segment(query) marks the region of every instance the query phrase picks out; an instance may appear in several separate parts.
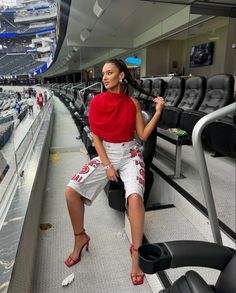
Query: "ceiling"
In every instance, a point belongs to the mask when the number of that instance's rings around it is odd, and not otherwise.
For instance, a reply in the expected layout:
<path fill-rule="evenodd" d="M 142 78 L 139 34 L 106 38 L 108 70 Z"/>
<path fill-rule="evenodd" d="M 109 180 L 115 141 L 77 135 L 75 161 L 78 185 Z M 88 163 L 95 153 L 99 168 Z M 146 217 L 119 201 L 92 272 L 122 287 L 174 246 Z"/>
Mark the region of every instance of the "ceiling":
<path fill-rule="evenodd" d="M 189 6 L 185 5 L 167 3 L 161 3 L 153 1 L 127 0 L 99 0 L 99 2 L 104 4 L 105 9 L 102 15 L 97 17 L 93 11 L 94 5 L 96 0 L 72 0 L 71 5 L 68 25 L 66 35 L 56 62 L 43 75 L 47 77 L 74 72 L 90 66 L 94 64 L 98 64 L 111 57 L 121 54 L 127 50 L 134 50 L 145 46 L 158 40 L 155 31 L 160 30 L 159 35 L 164 35 L 167 30 L 168 22 L 165 20 L 174 15 L 181 15 L 182 11 L 187 10 Z M 171 39 L 183 39 L 189 37 L 190 31 L 181 27 L 182 32 L 178 34 L 169 34 Z M 216 27 L 219 23 L 213 20 L 211 26 Z M 83 30 L 85 39 L 83 42 L 80 37 Z M 198 18 L 202 22 L 210 16 Z M 145 36 L 147 32 L 150 37 L 148 41 Z M 194 33 L 202 33 L 202 29 Z"/>

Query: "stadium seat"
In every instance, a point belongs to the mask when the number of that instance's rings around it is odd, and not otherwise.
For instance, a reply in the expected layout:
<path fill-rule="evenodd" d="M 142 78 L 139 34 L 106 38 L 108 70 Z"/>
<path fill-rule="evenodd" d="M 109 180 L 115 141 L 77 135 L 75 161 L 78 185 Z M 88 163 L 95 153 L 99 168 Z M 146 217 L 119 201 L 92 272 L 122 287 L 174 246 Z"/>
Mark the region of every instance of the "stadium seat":
<path fill-rule="evenodd" d="M 132 92 L 132 97 L 137 98 L 135 99 L 139 99 L 140 93 L 137 89 L 134 89 L 133 94 Z M 142 85 L 142 80 L 136 80 L 141 87 Z"/>
<path fill-rule="evenodd" d="M 233 76 L 229 74 L 218 74 L 213 76 L 212 76 L 207 79 L 206 92 L 203 100 L 198 110 L 199 111 L 190 110 L 184 111 L 181 116 L 180 121 L 180 128 L 186 131 L 191 134 L 194 127 L 197 122 L 205 115 L 225 106 L 232 102 L 233 102 L 234 80 Z"/>
<path fill-rule="evenodd" d="M 6 160 L 1 152 L 0 153 L 0 184 L 4 178 L 10 167 Z M 1 141 L 1 137 L 0 135 L 0 139 Z"/>
<path fill-rule="evenodd" d="M 163 113 L 161 122 L 165 128 L 177 128 L 179 125 L 181 115 L 182 111 L 187 110 L 194 110 L 198 109 L 199 106 L 203 99 L 205 92 L 206 85 L 206 81 L 205 77 L 199 76 L 193 76 L 186 80 L 183 98 L 181 100 L 178 106 L 177 107 L 173 106 L 167 106 L 163 109 Z"/>
<path fill-rule="evenodd" d="M 176 146 L 175 167 L 175 171 L 174 178 L 180 178 L 181 168 L 181 145 L 192 145 L 192 132 L 195 125 L 203 116 L 228 104 L 233 101 L 234 79 L 232 75 L 226 74 L 219 74 L 208 78 L 206 88 L 205 94 L 202 102 L 198 110 L 187 110 L 181 111 L 180 122 L 178 127 L 182 133 L 184 129 L 184 135 L 177 135 L 170 133 L 167 128 L 173 128 L 173 127 L 177 130 L 179 130 L 173 126 L 177 123 L 179 118 L 178 115 L 168 118 L 168 109 L 163 111 L 163 115 L 162 119 L 158 125 L 157 130 L 157 135 L 162 138 L 168 141 Z M 167 120 L 167 126 L 162 122 Z M 203 139 L 205 134 L 205 130 L 203 133 Z"/>
<path fill-rule="evenodd" d="M 141 109 L 143 110 L 147 110 L 149 105 L 149 104 L 148 100 L 149 96 L 143 93 L 140 93 L 139 98 L 138 96 L 139 103 L 140 101 Z M 150 79 L 143 79 L 142 82 L 142 88 L 147 92 L 151 92 L 152 90 L 152 80 Z"/>
<path fill-rule="evenodd" d="M 222 155 L 236 158 L 236 115 L 232 115 L 222 119 L 221 119 L 206 126 L 205 131 L 205 138 L 206 142 L 211 149 L 215 152 L 215 156 L 218 156 Z"/>
<path fill-rule="evenodd" d="M 85 110 L 84 106 L 80 97 L 76 97 L 78 98 L 75 100 L 74 107 L 75 107 L 71 112 L 73 119 L 76 121 L 80 116 L 81 115 L 83 114 Z"/>
<path fill-rule="evenodd" d="M 164 95 L 165 103 L 166 106 L 177 106 L 181 100 L 183 96 L 184 93 L 185 81 L 182 77 L 173 77 L 169 80 L 168 85 Z"/>
<path fill-rule="evenodd" d="M 232 293 L 236 292 L 236 281 L 235 277 L 236 273 L 236 251 L 231 248 L 213 243 L 198 241 L 172 241 L 168 242 L 151 244 L 144 244 L 139 247 L 138 252 L 139 264 L 143 272 L 149 274 L 153 274 L 159 271 L 165 270 L 170 268 L 174 268 L 190 266 L 194 266 L 212 268 L 221 271 L 221 272 L 215 285 L 210 285 L 197 273 L 191 270 L 186 272 L 184 276 L 182 276 L 175 281 L 170 288 L 159 291 L 159 293 Z"/>
<path fill-rule="evenodd" d="M 155 78 L 152 82 L 152 94 L 156 96 L 163 96 L 166 88 L 167 86 L 167 85 L 163 79 L 159 78 Z"/>
<path fill-rule="evenodd" d="M 0 149 L 3 148 L 4 145 L 6 144 L 10 137 L 13 131 L 14 127 L 14 123 L 13 122 L 8 126 L 1 132 L 0 133 Z"/>
<path fill-rule="evenodd" d="M 145 91 L 150 92 L 151 92 L 152 88 L 152 80 L 150 79 L 143 79 L 142 82 L 142 87 Z M 148 96 L 142 93 L 141 93 L 139 97 L 141 99 L 145 99 L 143 100 L 147 99 Z"/>
<path fill-rule="evenodd" d="M 95 94 L 89 93 L 86 98 L 84 104 L 85 108 L 86 107 L 84 112 L 77 117 L 75 118 L 75 122 L 77 126 L 81 136 L 83 136 L 83 129 L 84 127 L 89 125 L 88 116 L 88 114 L 90 103 Z"/>

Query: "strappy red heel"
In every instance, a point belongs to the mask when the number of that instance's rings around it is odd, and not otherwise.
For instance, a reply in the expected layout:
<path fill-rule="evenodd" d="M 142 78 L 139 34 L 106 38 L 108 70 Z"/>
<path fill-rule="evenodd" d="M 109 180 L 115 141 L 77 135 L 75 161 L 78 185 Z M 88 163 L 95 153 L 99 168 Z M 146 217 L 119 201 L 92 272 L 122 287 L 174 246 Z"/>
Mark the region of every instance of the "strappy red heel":
<path fill-rule="evenodd" d="M 142 285 L 144 281 L 144 273 L 137 274 L 135 273 L 131 273 L 130 276 L 131 276 L 131 280 L 134 286 L 135 285 Z M 133 252 L 137 252 L 138 250 L 139 249 L 135 248 L 133 244 L 130 246 L 130 250 L 131 258 L 133 253 Z"/>
<path fill-rule="evenodd" d="M 86 247 L 86 251 L 88 251 L 90 238 L 85 232 L 85 229 L 83 229 L 83 231 L 79 233 L 75 233 L 74 236 L 79 236 L 84 235 L 86 239 L 86 241 L 81 248 L 78 256 L 76 260 L 75 260 L 70 256 L 66 259 L 64 263 L 69 267 L 70 267 L 76 264 L 80 261 L 81 257 L 81 254 L 84 247 Z"/>

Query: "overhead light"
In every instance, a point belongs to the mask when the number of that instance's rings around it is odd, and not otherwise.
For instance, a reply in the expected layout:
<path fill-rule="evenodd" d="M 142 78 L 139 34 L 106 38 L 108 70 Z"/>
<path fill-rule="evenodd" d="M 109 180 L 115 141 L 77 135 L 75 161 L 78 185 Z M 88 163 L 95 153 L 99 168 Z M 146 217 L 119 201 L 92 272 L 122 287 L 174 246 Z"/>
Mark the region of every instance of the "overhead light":
<path fill-rule="evenodd" d="M 89 31 L 91 30 L 89 30 L 85 28 L 85 29 L 82 30 L 80 34 L 80 38 L 82 42 L 85 42 L 89 37 L 91 32 Z"/>
<path fill-rule="evenodd" d="M 214 36 L 209 38 L 210 41 L 214 41 L 219 40 L 219 37 L 218 36 Z"/>
<path fill-rule="evenodd" d="M 73 49 L 73 52 L 77 52 L 79 48 L 74 46 L 72 49 Z"/>
<path fill-rule="evenodd" d="M 107 7 L 109 0 L 96 0 L 94 5 L 93 7 L 93 11 L 96 16 L 99 17 L 101 16 Z"/>

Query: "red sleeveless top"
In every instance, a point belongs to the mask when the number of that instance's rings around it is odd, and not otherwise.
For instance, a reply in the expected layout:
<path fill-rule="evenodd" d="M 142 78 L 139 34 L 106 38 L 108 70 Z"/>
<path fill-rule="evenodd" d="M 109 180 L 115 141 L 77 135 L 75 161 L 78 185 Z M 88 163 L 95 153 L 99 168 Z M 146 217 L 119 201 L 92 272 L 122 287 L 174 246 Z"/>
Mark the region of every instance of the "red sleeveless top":
<path fill-rule="evenodd" d="M 136 114 L 136 107 L 134 103 L 130 97 L 124 93 L 113 93 L 109 91 L 95 95 L 90 104 L 89 113 L 89 120 L 91 131 L 96 135 L 108 142 L 114 143 L 118 143 L 130 141 L 134 139 L 135 126 Z"/>

